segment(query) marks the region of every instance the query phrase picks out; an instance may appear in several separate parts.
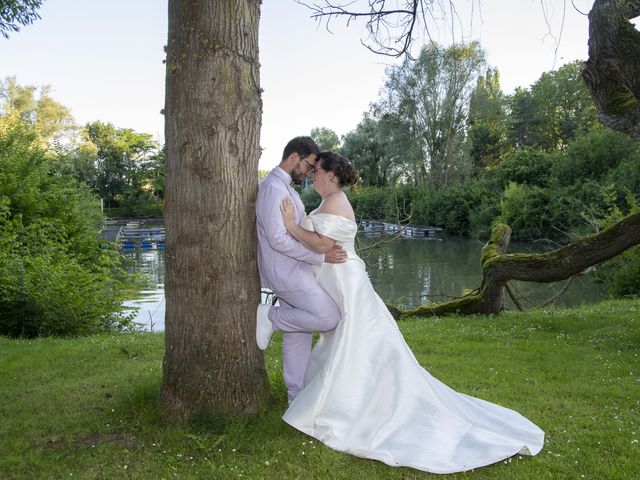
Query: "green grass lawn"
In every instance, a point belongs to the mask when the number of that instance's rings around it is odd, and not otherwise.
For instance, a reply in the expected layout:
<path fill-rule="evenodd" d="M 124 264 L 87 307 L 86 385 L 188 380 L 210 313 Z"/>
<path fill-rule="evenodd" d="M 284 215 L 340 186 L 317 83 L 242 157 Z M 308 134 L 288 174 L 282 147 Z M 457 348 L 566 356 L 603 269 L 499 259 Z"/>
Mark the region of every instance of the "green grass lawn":
<path fill-rule="evenodd" d="M 0 478 L 84 478 L 323 479 L 407 479 L 440 477 L 406 468 L 401 469 L 335 452 L 286 425 L 280 418 L 287 405 L 280 365 L 280 337 L 266 351 L 267 366 L 272 388 L 272 402 L 262 414 L 246 419 L 202 419 L 186 427 L 165 426 L 157 402 L 160 383 L 164 336 L 160 334 L 99 335 L 80 339 L 0 340 Z M 458 317 L 402 321 L 401 329 L 421 364 L 439 379 L 459 391 L 518 410 L 546 431 L 545 449 L 536 457 L 517 457 L 493 466 L 448 477 L 453 478 L 494 479 L 640 479 L 640 300 L 606 302 L 577 309 L 552 309 L 530 313 L 506 313 L 496 317 Z"/>

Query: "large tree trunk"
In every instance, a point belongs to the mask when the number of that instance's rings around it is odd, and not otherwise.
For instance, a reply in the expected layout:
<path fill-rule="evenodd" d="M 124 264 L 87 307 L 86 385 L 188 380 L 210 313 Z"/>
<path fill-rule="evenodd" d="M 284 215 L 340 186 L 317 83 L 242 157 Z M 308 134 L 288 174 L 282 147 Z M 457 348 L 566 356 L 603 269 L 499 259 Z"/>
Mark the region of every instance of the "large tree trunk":
<path fill-rule="evenodd" d="M 480 287 L 466 295 L 445 303 L 426 305 L 400 312 L 400 316 L 432 316 L 450 314 L 497 314 L 504 309 L 503 292 L 507 281 L 512 280 L 539 282 L 553 282 L 569 278 L 591 266 L 618 255 L 633 246 L 640 244 L 640 213 L 635 213 L 597 234 L 581 239 L 554 251 L 540 254 L 505 254 L 512 233 L 507 225 L 499 225 L 494 228 L 490 239 L 483 249 L 481 257 L 482 277 Z"/>
<path fill-rule="evenodd" d="M 640 0 L 595 0 L 589 15 L 589 58 L 583 65 L 582 77 L 594 100 L 601 122 L 606 126 L 627 133 L 640 141 L 640 34 L 629 20 L 640 15 Z"/>
<path fill-rule="evenodd" d="M 259 82 L 258 43 L 259 2 L 254 0 L 170 0 L 166 79 L 165 129 L 167 154 L 165 217 L 167 236 L 166 263 L 166 342 L 161 400 L 171 420 L 184 421 L 194 413 L 239 414 L 256 412 L 268 390 L 263 358 L 255 343 L 255 312 L 260 292 L 255 251 L 255 199 L 258 178 L 259 136 L 262 109 Z"/>

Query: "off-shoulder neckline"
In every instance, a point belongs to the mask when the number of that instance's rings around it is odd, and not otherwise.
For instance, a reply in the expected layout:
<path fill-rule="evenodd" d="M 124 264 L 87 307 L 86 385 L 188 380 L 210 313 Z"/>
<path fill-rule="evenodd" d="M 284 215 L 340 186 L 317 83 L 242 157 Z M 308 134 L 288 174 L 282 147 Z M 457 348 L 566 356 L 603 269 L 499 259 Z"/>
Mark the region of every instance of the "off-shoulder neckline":
<path fill-rule="evenodd" d="M 347 217 L 341 215 L 329 213 L 317 212 L 310 212 L 309 216 L 313 215 L 317 216 L 320 215 L 324 215 L 328 216 L 337 217 L 341 219 L 343 219 L 354 225 L 358 224 L 353 220 Z"/>

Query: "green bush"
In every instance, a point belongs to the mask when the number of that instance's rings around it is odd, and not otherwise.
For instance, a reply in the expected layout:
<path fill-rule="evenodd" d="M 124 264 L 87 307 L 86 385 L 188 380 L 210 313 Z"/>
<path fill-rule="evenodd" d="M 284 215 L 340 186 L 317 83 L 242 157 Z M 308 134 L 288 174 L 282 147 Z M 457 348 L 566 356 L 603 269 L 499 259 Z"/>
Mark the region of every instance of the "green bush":
<path fill-rule="evenodd" d="M 416 224 L 433 226 L 443 228 L 450 233 L 462 235 L 469 235 L 469 220 L 470 206 L 473 196 L 468 188 L 460 187 L 450 187 L 445 189 L 430 191 L 416 200 L 414 208 L 414 214 L 412 222 Z"/>
<path fill-rule="evenodd" d="M 411 217 L 417 197 L 423 196 L 424 190 L 411 186 L 401 185 L 396 187 L 355 187 L 346 191 L 355 213 L 356 218 L 363 219 L 386 220 L 392 222 L 410 219 L 411 223 L 415 223 L 414 219 Z"/>
<path fill-rule="evenodd" d="M 548 191 L 537 186 L 531 186 L 524 184 L 510 183 L 503 193 L 500 205 L 501 211 L 500 222 L 505 223 L 511 227 L 513 240 L 528 240 L 545 238 L 553 225 L 549 210 L 550 196 Z"/>
<path fill-rule="evenodd" d="M 151 192 L 140 190 L 135 190 L 133 189 L 125 193 L 124 197 L 119 203 L 119 216 L 125 217 L 148 218 L 161 218 L 163 214 L 160 202 L 155 198 Z"/>
<path fill-rule="evenodd" d="M 552 175 L 560 185 L 568 185 L 589 180 L 600 181 L 610 170 L 614 170 L 621 164 L 635 160 L 636 167 L 638 163 L 638 144 L 628 135 L 605 128 L 594 128 L 586 134 L 569 144 L 563 153 L 555 156 L 552 171 Z"/>
<path fill-rule="evenodd" d="M 392 192 L 392 189 L 388 187 L 384 188 L 374 187 L 362 187 L 358 188 L 353 188 L 349 193 L 349 198 L 355 213 L 357 219 L 386 219 L 388 211 L 387 204 L 389 196 Z"/>
<path fill-rule="evenodd" d="M 488 239 L 493 228 L 499 219 L 500 213 L 500 200 L 501 196 L 499 192 L 480 182 L 476 182 L 471 186 L 470 191 L 472 195 L 472 200 L 470 204 L 469 217 L 469 234 L 481 239 Z"/>
<path fill-rule="evenodd" d="M 636 194 L 640 194 L 640 148 L 634 151 L 630 156 L 622 161 L 615 167 L 608 171 L 604 180 L 605 183 L 615 185 L 619 191 L 624 191 L 635 192 Z"/>
<path fill-rule="evenodd" d="M 50 157 L 35 144 L 36 136 L 27 125 L 17 123 L 0 127 L 0 335 L 31 337 L 51 335 L 63 336 L 84 334 L 126 327 L 130 320 L 121 313 L 124 288 L 129 285 L 130 279 L 119 266 L 120 256 L 113 245 L 100 243 L 99 233 L 102 223 L 99 204 L 86 187 L 60 171 L 59 163 L 55 157 Z"/>
<path fill-rule="evenodd" d="M 305 207 L 306 212 L 310 212 L 314 210 L 319 207 L 321 200 L 320 195 L 311 187 L 300 190 L 301 199 Z"/>
<path fill-rule="evenodd" d="M 538 150 L 530 149 L 519 149 L 506 156 L 490 173 L 496 183 L 503 188 L 512 183 L 535 185 L 543 187 L 549 184 L 552 163 L 550 155 Z"/>
<path fill-rule="evenodd" d="M 387 189 L 388 193 L 386 197 L 385 208 L 385 218 L 390 221 L 403 220 L 409 218 L 410 223 L 414 224 L 418 223 L 415 218 L 415 210 L 417 202 L 427 194 L 427 189 L 418 187 L 406 185 L 399 185 L 394 187 Z"/>
<path fill-rule="evenodd" d="M 501 214 L 499 221 L 508 224 L 512 229 L 512 237 L 516 240 L 535 240 L 543 238 L 550 239 L 565 243 L 596 232 L 598 228 L 598 219 L 609 214 L 612 208 L 616 208 L 617 194 L 613 186 L 602 185 L 596 182 L 588 182 L 567 187 L 556 186 L 547 188 L 511 183 L 503 193 L 500 203 Z"/>
<path fill-rule="evenodd" d="M 619 298 L 640 296 L 640 246 L 636 246 L 597 267 L 597 277 L 604 282 L 606 290 L 610 296 Z"/>
<path fill-rule="evenodd" d="M 640 246 L 635 246 L 615 257 L 597 266 L 596 274 L 597 278 L 604 282 L 606 288 L 609 294 L 614 297 L 629 297 L 640 296 Z M 608 215 L 600 221 L 600 227 L 606 228 L 621 220 L 627 215 L 640 212 L 640 207 L 638 204 L 638 200 L 632 193 L 628 193 L 625 198 L 625 204 L 623 208 L 620 208 L 616 205 L 611 206 L 608 211 Z"/>

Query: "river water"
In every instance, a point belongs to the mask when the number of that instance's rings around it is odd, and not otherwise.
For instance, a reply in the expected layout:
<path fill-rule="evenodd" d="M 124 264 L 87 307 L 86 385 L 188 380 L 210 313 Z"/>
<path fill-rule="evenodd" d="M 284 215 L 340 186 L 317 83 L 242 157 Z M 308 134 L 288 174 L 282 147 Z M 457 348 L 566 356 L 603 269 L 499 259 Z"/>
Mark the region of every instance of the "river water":
<path fill-rule="evenodd" d="M 463 290 L 476 288 L 479 284 L 481 273 L 479 261 L 483 244 L 476 240 L 440 234 L 433 239 L 404 239 L 385 244 L 363 254 L 373 286 L 385 302 L 405 308 L 416 306 L 422 303 L 443 301 L 459 295 Z M 136 309 L 136 321 L 143 325 L 145 330 L 160 331 L 164 329 L 164 280 L 165 262 L 163 250 L 135 250 L 122 252 L 130 261 L 130 270 L 145 274 L 149 280 L 149 288 L 143 291 L 141 298 L 125 303 L 128 308 Z M 590 275 L 586 274 L 575 279 L 567 291 L 556 301 L 556 305 L 573 306 L 585 303 L 594 303 L 607 297 L 601 284 L 595 282 Z M 527 300 L 522 299 L 523 306 L 530 307 L 529 301 L 539 305 L 556 294 L 564 285 L 565 281 L 549 284 L 512 282 L 516 294 L 524 296 Z M 511 244 L 508 252 L 540 251 L 540 247 L 530 244 Z M 365 246 L 376 240 L 359 234 L 360 243 Z M 515 308 L 509 300 L 507 308 Z"/>

